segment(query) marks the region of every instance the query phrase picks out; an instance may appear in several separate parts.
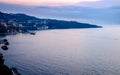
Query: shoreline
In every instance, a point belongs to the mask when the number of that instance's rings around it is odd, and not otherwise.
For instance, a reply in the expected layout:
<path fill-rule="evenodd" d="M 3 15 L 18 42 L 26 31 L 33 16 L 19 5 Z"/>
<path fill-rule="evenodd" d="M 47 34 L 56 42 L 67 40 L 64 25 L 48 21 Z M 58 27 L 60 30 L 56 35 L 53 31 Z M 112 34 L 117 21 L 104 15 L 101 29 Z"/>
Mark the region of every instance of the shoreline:
<path fill-rule="evenodd" d="M 3 55 L 0 51 L 0 75 L 20 75 L 20 73 L 16 70 L 18 69 L 11 67 L 13 68 L 8 67 L 4 62 L 5 60 Z M 8 50 L 7 44 L 8 46 L 9 44 L 9 43 L 7 39 L 2 39 L 4 40 L 0 40 L 0 44 L 4 44 L 3 45 L 1 48 L 1 50 L 5 50 L 4 51 Z"/>

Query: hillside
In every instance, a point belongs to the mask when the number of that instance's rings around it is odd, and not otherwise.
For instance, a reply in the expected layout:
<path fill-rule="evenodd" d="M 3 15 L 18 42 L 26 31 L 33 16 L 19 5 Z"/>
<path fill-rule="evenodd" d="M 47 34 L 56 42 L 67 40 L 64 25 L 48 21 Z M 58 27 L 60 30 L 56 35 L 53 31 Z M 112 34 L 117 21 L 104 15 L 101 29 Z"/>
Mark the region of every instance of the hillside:
<path fill-rule="evenodd" d="M 16 31 L 16 32 L 20 31 L 24 32 L 23 31 L 31 30 L 50 29 L 61 29 L 76 28 L 98 28 L 102 26 L 99 26 L 85 23 L 81 23 L 74 21 L 69 21 L 59 20 L 47 19 L 43 19 L 37 18 L 33 16 L 31 16 L 24 14 L 19 13 L 19 14 L 6 13 L 0 12 L 0 32 L 5 32 Z"/>

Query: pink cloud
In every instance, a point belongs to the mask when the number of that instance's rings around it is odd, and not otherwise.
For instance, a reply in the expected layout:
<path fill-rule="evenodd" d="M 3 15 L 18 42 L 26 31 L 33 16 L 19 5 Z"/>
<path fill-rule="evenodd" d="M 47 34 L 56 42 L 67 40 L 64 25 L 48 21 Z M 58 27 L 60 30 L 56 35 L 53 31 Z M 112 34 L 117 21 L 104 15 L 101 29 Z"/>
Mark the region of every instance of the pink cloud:
<path fill-rule="evenodd" d="M 69 5 L 73 5 L 83 2 L 92 2 L 101 1 L 99 0 L 0 0 L 0 2 L 4 3 L 13 4 L 25 5 L 36 6 L 56 6 Z"/>

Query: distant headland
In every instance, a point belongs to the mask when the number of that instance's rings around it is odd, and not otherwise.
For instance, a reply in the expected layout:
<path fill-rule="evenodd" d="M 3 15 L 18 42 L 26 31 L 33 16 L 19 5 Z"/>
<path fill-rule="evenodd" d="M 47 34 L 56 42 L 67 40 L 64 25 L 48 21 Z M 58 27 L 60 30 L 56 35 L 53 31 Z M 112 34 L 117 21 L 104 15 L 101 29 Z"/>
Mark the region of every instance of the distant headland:
<path fill-rule="evenodd" d="M 31 16 L 24 14 L 18 14 L 6 13 L 0 12 L 0 33 L 11 32 L 25 32 L 29 30 L 38 30 L 53 29 L 63 29 L 78 28 L 102 28 L 102 26 L 93 25 L 93 24 L 82 23 L 74 21 L 66 21 L 62 20 L 48 19 L 43 19 L 37 18 L 33 16 Z"/>

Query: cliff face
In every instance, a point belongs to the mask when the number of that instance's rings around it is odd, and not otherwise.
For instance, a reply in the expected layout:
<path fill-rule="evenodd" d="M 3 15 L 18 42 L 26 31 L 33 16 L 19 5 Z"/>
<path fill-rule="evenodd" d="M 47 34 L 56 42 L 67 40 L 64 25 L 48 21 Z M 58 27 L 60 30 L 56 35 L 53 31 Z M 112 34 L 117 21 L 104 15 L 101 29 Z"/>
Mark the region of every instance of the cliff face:
<path fill-rule="evenodd" d="M 12 72 L 11 71 L 4 63 L 3 55 L 0 53 L 0 75 L 12 75 Z"/>
<path fill-rule="evenodd" d="M 12 71 L 8 68 L 10 67 L 8 67 L 4 64 L 4 60 L 5 61 L 2 53 L 0 52 L 0 75 L 12 75 Z M 1 47 L 0 51 L 2 49 L 4 50 L 8 50 L 6 49 L 5 48 L 5 46 L 7 48 L 7 45 L 9 45 L 8 41 L 6 40 L 8 39 L 3 39 L 5 40 L 0 40 L 0 44 L 5 44 Z M 4 47 L 4 48 L 3 48 L 3 47 Z"/>
<path fill-rule="evenodd" d="M 0 32 L 6 32 L 6 30 L 9 31 L 11 31 L 12 28 L 12 31 L 17 31 L 21 30 L 23 31 L 30 30 L 45 29 L 61 29 L 76 28 L 98 28 L 102 26 L 93 25 L 93 24 L 82 23 L 74 21 L 67 21 L 61 20 L 45 19 L 40 19 L 33 16 L 31 16 L 24 14 L 14 14 L 10 13 L 12 14 L 4 13 L 0 12 Z"/>

